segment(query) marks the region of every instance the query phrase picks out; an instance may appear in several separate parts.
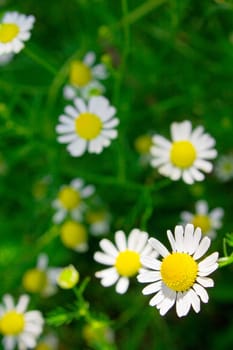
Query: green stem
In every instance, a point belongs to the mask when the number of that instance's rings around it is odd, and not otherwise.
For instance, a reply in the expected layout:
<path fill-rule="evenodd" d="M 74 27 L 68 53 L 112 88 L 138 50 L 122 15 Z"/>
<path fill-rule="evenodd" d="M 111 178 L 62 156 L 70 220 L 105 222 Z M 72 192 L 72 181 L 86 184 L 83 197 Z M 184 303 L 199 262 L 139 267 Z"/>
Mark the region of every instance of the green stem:
<path fill-rule="evenodd" d="M 27 55 L 27 56 L 39 65 L 44 68 L 50 73 L 54 76 L 57 72 L 57 69 L 44 59 L 36 54 L 36 53 L 31 50 L 27 47 L 22 51 Z"/>

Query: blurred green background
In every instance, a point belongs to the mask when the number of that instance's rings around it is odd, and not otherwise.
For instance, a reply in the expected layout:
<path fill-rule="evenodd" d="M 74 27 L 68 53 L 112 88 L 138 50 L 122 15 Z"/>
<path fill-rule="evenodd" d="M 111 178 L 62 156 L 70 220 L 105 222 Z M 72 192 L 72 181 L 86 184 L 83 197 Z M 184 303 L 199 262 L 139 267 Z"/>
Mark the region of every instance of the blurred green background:
<path fill-rule="evenodd" d="M 174 182 L 159 190 L 155 188 L 164 180 L 150 167 L 141 167 L 134 146 L 135 137 L 148 132 L 157 133 L 169 137 L 170 122 L 188 119 L 195 125 L 201 125 L 215 138 L 219 155 L 233 153 L 233 1 L 130 0 L 126 1 L 84 0 L 37 1 L 33 0 L 15 1 L 0 1 L 0 14 L 12 10 L 35 15 L 36 21 L 31 40 L 26 44 L 26 49 L 16 56 L 10 64 L 0 68 L 0 138 L 1 160 L 6 168 L 0 178 L 1 207 L 0 212 L 0 251 L 1 295 L 7 292 L 17 295 L 23 292 L 20 280 L 26 268 L 34 266 L 38 252 L 43 251 L 48 253 L 51 265 L 60 266 L 71 263 L 78 267 L 82 278 L 88 275 L 92 278 L 84 294 L 94 311 L 106 314 L 114 323 L 116 348 L 129 350 L 144 349 L 189 349 L 231 350 L 233 345 L 233 296 L 232 265 L 215 272 L 216 287 L 209 291 L 210 300 L 197 315 L 192 312 L 184 319 L 178 319 L 173 309 L 164 318 L 160 317 L 157 310 L 148 306 L 148 298 L 141 295 L 141 286 L 134 281 L 127 294 L 123 296 L 117 295 L 113 288 L 102 288 L 93 274 L 100 267 L 91 259 L 98 246 L 98 238 L 91 238 L 89 251 L 83 255 L 65 249 L 57 237 L 42 244 L 40 240 L 52 227 L 52 213 L 51 202 L 56 196 L 59 187 L 76 177 L 81 177 L 88 183 L 93 184 L 112 215 L 111 239 L 118 228 L 128 232 L 134 227 L 143 228 L 166 243 L 166 229 L 173 229 L 180 219 L 180 212 L 184 210 L 193 211 L 195 202 L 199 199 L 206 199 L 212 209 L 219 206 L 225 209 L 223 225 L 212 247 L 223 255 L 222 246 L 225 233 L 232 231 L 232 216 L 233 202 L 232 181 L 220 183 L 213 174 L 208 175 L 203 183 L 189 186 L 181 182 Z M 100 155 L 85 154 L 82 158 L 71 158 L 64 146 L 57 143 L 55 127 L 66 103 L 62 95 L 62 89 L 68 78 L 67 72 L 70 60 L 74 57 L 82 58 L 87 51 L 96 51 L 99 60 L 108 58 L 112 63 L 106 86 L 106 95 L 117 109 L 117 115 L 120 119 L 119 138 Z M 90 349 L 80 336 L 80 323 L 72 323 L 57 330 L 62 344 L 61 349 Z M 46 314 L 58 306 L 63 306 L 69 297 L 72 304 L 72 293 L 62 291 L 54 297 L 44 300 L 33 296 L 33 303 Z M 50 177 L 44 196 L 38 200 L 35 196 L 35 185 L 46 176 Z"/>

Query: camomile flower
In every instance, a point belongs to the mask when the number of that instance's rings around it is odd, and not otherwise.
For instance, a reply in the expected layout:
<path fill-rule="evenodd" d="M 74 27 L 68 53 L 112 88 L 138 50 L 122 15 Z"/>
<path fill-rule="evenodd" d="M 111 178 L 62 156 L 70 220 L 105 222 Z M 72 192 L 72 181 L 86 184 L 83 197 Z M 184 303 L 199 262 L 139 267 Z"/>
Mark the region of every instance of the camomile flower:
<path fill-rule="evenodd" d="M 67 149 L 70 154 L 75 157 L 78 157 L 82 155 L 87 151 L 90 153 L 101 153 L 104 147 L 108 147 L 113 139 L 117 138 L 117 132 L 115 129 L 119 122 L 118 118 L 113 118 L 116 112 L 116 109 L 110 105 L 108 99 L 102 96 L 92 97 L 86 105 L 82 99 L 78 98 L 74 99 L 74 107 L 70 105 L 65 108 L 65 113 L 59 117 L 60 124 L 57 125 L 56 130 L 61 136 L 58 137 L 58 142 L 63 143 L 68 143 Z"/>
<path fill-rule="evenodd" d="M 109 239 L 102 239 L 100 242 L 100 246 L 103 252 L 98 251 L 94 255 L 94 259 L 98 262 L 111 267 L 94 273 L 96 277 L 101 279 L 101 283 L 105 288 L 116 284 L 116 292 L 123 295 L 128 290 L 129 284 L 129 279 L 137 274 L 142 269 L 142 265 L 139 259 L 143 256 L 152 254 L 152 248 L 147 244 L 148 234 L 138 229 L 133 229 L 127 238 L 123 231 L 117 231 L 115 234 L 115 246 Z M 154 251 L 152 257 L 155 254 Z"/>
<path fill-rule="evenodd" d="M 75 178 L 77 179 L 72 180 L 69 185 L 63 185 L 60 189 L 57 198 L 53 201 L 52 206 L 57 210 L 53 218 L 54 223 L 59 223 L 63 221 L 68 214 L 73 220 L 80 220 L 82 217 L 82 213 L 85 207 L 84 199 L 88 198 L 93 194 L 95 190 L 94 186 L 90 185 L 85 186 L 83 180 L 79 178 Z"/>
<path fill-rule="evenodd" d="M 78 252 L 83 252 L 87 251 L 88 247 L 88 241 L 87 243 L 88 238 L 87 231 L 86 227 L 82 224 L 73 220 L 66 220 L 62 225 L 60 229 L 60 237 L 62 242 L 66 247 Z"/>
<path fill-rule="evenodd" d="M 215 170 L 215 174 L 218 179 L 223 182 L 226 182 L 232 179 L 233 179 L 233 155 L 229 154 L 231 155 L 223 155 L 217 160 Z"/>
<path fill-rule="evenodd" d="M 22 281 L 23 286 L 26 291 L 30 293 L 38 293 L 44 297 L 48 297 L 56 293 L 57 289 L 56 284 L 56 280 L 59 273 L 61 269 L 53 267 L 48 267 L 48 256 L 42 252 L 38 257 L 36 267 L 28 270 L 24 273 Z"/>
<path fill-rule="evenodd" d="M 192 125 L 190 121 L 184 121 L 179 123 L 175 122 L 171 124 L 171 135 L 172 141 L 169 141 L 162 136 L 156 134 L 153 138 L 153 145 L 151 149 L 152 160 L 151 161 L 151 165 L 157 169 L 160 174 L 170 178 L 175 181 L 182 178 L 185 183 L 192 184 L 196 181 L 203 181 L 205 177 L 202 172 L 208 173 L 212 171 L 213 166 L 208 160 L 215 158 L 217 154 L 216 150 L 212 147 L 215 145 L 215 141 L 209 134 L 205 133 L 202 126 L 198 126 L 192 132 Z"/>
<path fill-rule="evenodd" d="M 200 228 L 196 228 L 191 224 L 187 224 L 184 228 L 178 224 L 175 228 L 175 232 L 174 237 L 170 229 L 166 232 L 173 251 L 169 252 L 165 246 L 161 242 L 154 238 L 149 238 L 149 243 L 162 258 L 162 261 L 148 256 L 141 257 L 141 263 L 148 269 L 152 269 L 149 271 L 144 271 L 138 275 L 138 281 L 142 283 L 150 283 L 142 291 L 143 295 L 155 294 L 150 301 L 150 306 L 155 306 L 159 311 L 161 315 L 165 315 L 168 311 L 175 304 L 178 317 L 182 317 L 187 315 L 191 306 L 197 314 L 200 310 L 200 301 L 207 303 L 209 298 L 205 288 L 209 287 L 213 287 L 214 283 L 212 279 L 207 276 L 218 268 L 218 253 L 215 252 L 198 262 L 198 261 L 207 251 L 210 246 L 211 240 L 207 237 L 202 238 L 202 233 Z"/>
<path fill-rule="evenodd" d="M 31 34 L 30 32 L 33 27 L 35 21 L 35 17 L 31 15 L 27 16 L 23 14 L 16 12 L 7 12 L 3 17 L 0 23 L 0 55 L 12 53 L 19 53 L 24 47 L 24 42 L 30 39 Z"/>
<path fill-rule="evenodd" d="M 214 209 L 211 211 L 209 211 L 208 204 L 205 200 L 201 200 L 197 202 L 196 201 L 195 209 L 195 213 L 193 214 L 187 211 L 182 212 L 181 215 L 181 220 L 182 218 L 184 224 L 191 223 L 193 224 L 195 228 L 200 227 L 204 235 L 208 235 L 211 239 L 215 238 L 217 229 L 221 228 L 222 224 L 221 220 L 224 214 L 224 213 L 223 209 L 219 207 Z"/>
<path fill-rule="evenodd" d="M 21 295 L 16 306 L 11 295 L 7 294 L 3 296 L 3 302 L 0 306 L 0 332 L 3 336 L 3 345 L 5 350 L 14 350 L 17 344 L 19 350 L 34 349 L 36 345 L 37 339 L 41 333 L 43 328 L 44 320 L 42 315 L 40 311 L 35 310 L 31 311 L 26 311 L 29 301 L 28 295 Z"/>
<path fill-rule="evenodd" d="M 90 233 L 96 236 L 103 235 L 109 233 L 111 217 L 107 210 L 101 209 L 97 209 L 99 210 L 92 210 L 87 212 L 86 216 L 86 220 L 89 225 L 89 227 Z"/>
<path fill-rule="evenodd" d="M 105 92 L 105 88 L 102 84 L 97 81 L 92 81 L 87 85 L 80 89 L 74 86 L 70 85 L 65 85 L 64 89 L 63 90 L 63 94 L 64 98 L 68 100 L 72 100 L 77 97 L 80 97 L 86 100 L 88 100 L 90 97 L 103 95 Z"/>

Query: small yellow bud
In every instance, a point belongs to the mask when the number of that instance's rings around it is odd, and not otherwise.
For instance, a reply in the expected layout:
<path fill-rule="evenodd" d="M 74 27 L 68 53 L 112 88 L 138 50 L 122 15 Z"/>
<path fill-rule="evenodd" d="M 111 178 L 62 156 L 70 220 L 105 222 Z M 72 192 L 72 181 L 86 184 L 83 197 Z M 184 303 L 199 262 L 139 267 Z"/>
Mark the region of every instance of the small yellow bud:
<path fill-rule="evenodd" d="M 57 279 L 57 283 L 61 288 L 66 289 L 70 289 L 72 288 L 78 283 L 79 279 L 79 273 L 73 265 L 69 265 L 63 269 L 62 270 L 59 275 Z"/>

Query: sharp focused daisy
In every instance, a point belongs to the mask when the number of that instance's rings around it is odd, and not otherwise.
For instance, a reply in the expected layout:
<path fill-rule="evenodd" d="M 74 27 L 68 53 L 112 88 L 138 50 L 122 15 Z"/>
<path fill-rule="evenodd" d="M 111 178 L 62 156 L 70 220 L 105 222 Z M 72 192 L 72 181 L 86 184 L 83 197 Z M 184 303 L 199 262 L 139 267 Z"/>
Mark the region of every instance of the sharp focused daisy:
<path fill-rule="evenodd" d="M 115 239 L 116 247 L 109 239 L 102 239 L 100 242 L 100 246 L 103 252 L 96 252 L 94 255 L 94 259 L 98 262 L 112 267 L 96 272 L 95 276 L 101 279 L 101 283 L 104 287 L 108 287 L 116 283 L 116 293 L 123 294 L 127 291 L 129 284 L 129 278 L 130 278 L 138 274 L 142 267 L 140 260 L 141 256 L 150 255 L 154 256 L 155 252 L 152 253 L 152 248 L 147 244 L 148 234 L 138 229 L 133 229 L 130 233 L 128 239 L 123 231 L 117 231 L 115 234 Z"/>
<path fill-rule="evenodd" d="M 209 287 L 213 287 L 214 283 L 212 279 L 207 276 L 217 269 L 218 252 L 213 253 L 199 262 L 198 261 L 207 251 L 212 241 L 207 237 L 202 238 L 202 233 L 200 228 L 196 228 L 191 224 L 187 224 L 184 228 L 178 224 L 175 228 L 175 232 L 174 237 L 170 230 L 167 231 L 168 238 L 172 248 L 171 254 L 161 242 L 154 238 L 149 238 L 149 243 L 162 257 L 162 261 L 149 257 L 142 257 L 141 261 L 144 266 L 152 271 L 144 271 L 138 275 L 138 281 L 142 283 L 150 283 L 142 291 L 144 295 L 155 294 L 150 301 L 150 306 L 156 306 L 161 315 L 165 315 L 170 308 L 176 303 L 176 314 L 180 317 L 187 315 L 191 306 L 197 314 L 200 310 L 200 300 L 204 303 L 208 303 L 208 295 L 205 288 Z"/>
<path fill-rule="evenodd" d="M 38 256 L 37 263 L 37 267 L 33 268 L 26 271 L 23 276 L 22 283 L 25 290 L 30 293 L 38 293 L 45 297 L 50 296 L 57 292 L 56 283 L 56 279 L 59 274 L 61 269 L 53 267 L 48 267 L 48 256 L 42 253 Z"/>
<path fill-rule="evenodd" d="M 0 332 L 3 336 L 3 345 L 5 350 L 11 350 L 15 349 L 16 344 L 19 350 L 25 350 L 29 348 L 35 348 L 37 339 L 40 334 L 41 334 L 44 322 L 43 316 L 40 311 L 35 310 L 26 312 L 27 307 L 29 302 L 29 298 L 27 295 L 23 295 L 20 297 L 17 305 L 15 305 L 12 296 L 7 294 L 3 296 L 3 302 L 0 306 Z"/>
<path fill-rule="evenodd" d="M 217 229 L 221 228 L 222 224 L 221 220 L 224 214 L 224 212 L 222 208 L 216 208 L 211 211 L 209 211 L 208 204 L 205 200 L 201 200 L 197 202 L 195 206 L 196 212 L 193 214 L 189 212 L 185 211 L 181 213 L 181 218 L 185 224 L 190 223 L 191 223 L 196 227 L 200 227 L 204 235 L 208 235 L 211 238 L 215 238 Z"/>
<path fill-rule="evenodd" d="M 205 177 L 202 172 L 208 173 L 211 172 L 213 167 L 209 160 L 215 158 L 217 154 L 216 150 L 212 147 L 215 145 L 215 141 L 209 134 L 205 133 L 202 126 L 197 127 L 192 132 L 192 126 L 190 121 L 184 121 L 180 123 L 172 123 L 171 128 L 171 134 L 172 142 L 159 135 L 155 135 L 153 138 L 153 145 L 151 148 L 151 153 L 152 157 L 151 164 L 154 167 L 158 168 L 159 173 L 170 178 L 175 181 L 182 178 L 185 183 L 192 184 L 196 181 L 203 181 Z"/>
<path fill-rule="evenodd" d="M 65 246 L 75 251 L 79 252 L 83 252 L 87 251 L 88 247 L 87 239 L 88 239 L 87 231 L 84 225 L 80 223 L 73 220 L 69 220 L 65 222 L 64 222 L 60 230 L 60 236 L 61 240 Z"/>
<path fill-rule="evenodd" d="M 17 12 L 7 12 L 3 17 L 0 23 L 0 55 L 5 54 L 13 53 L 17 53 L 21 51 L 24 47 L 24 42 L 30 39 L 31 34 L 30 32 L 33 26 L 35 19 L 32 15 L 28 16 L 21 14 Z"/>
<path fill-rule="evenodd" d="M 109 101 L 104 97 L 101 96 L 97 97 L 92 97 L 86 105 L 82 99 L 78 98 L 74 99 L 75 107 L 71 106 L 67 106 L 65 109 L 65 114 L 59 117 L 60 124 L 56 127 L 56 131 L 62 135 L 57 138 L 60 143 L 68 143 L 67 149 L 72 156 L 77 157 L 81 156 L 86 150 L 90 153 L 101 153 L 104 147 L 108 147 L 113 139 L 117 138 L 117 132 L 114 128 L 118 125 L 119 121 L 117 118 L 113 118 L 116 112 L 114 107 L 110 106 Z"/>
<path fill-rule="evenodd" d="M 57 197 L 53 203 L 52 202 L 53 207 L 57 210 L 53 217 L 53 221 L 56 223 L 61 223 L 68 214 L 72 219 L 77 220 L 81 220 L 83 210 L 85 209 L 85 205 L 84 200 L 89 197 L 93 194 L 95 190 L 94 186 L 90 185 L 85 186 L 82 179 L 77 178 L 73 180 L 69 185 L 64 185 L 61 187 Z"/>
<path fill-rule="evenodd" d="M 233 179 L 233 155 L 223 155 L 217 160 L 215 170 L 215 174 L 218 179 L 223 182 L 226 182 L 232 179 Z"/>

